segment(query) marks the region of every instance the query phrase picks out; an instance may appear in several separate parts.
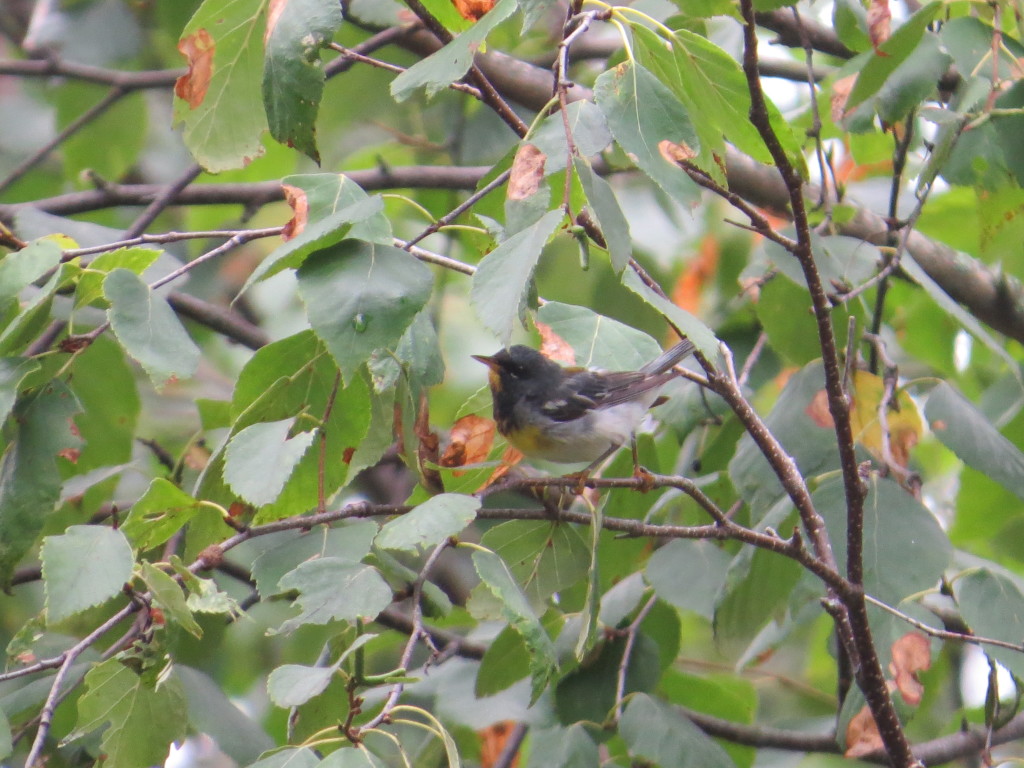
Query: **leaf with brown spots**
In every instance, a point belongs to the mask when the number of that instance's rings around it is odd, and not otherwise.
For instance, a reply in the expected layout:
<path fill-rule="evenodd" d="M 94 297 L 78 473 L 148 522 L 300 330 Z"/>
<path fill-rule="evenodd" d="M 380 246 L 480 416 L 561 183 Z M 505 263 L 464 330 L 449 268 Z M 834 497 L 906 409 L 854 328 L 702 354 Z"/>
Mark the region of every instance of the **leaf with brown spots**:
<path fill-rule="evenodd" d="M 504 451 L 499 465 L 483 484 L 477 490 L 477 492 L 488 488 L 510 472 L 512 468 L 523 460 L 524 456 L 519 450 L 510 445 Z"/>
<path fill-rule="evenodd" d="M 888 56 L 885 52 L 879 50 L 879 47 L 891 37 L 891 12 L 889 8 L 888 0 L 871 0 L 866 16 L 869 34 L 875 51 L 879 56 Z"/>
<path fill-rule="evenodd" d="M 292 209 L 294 215 L 283 227 L 281 234 L 282 240 L 287 241 L 299 235 L 304 229 L 308 220 L 308 199 L 305 190 L 291 185 L 281 184 L 288 204 Z"/>
<path fill-rule="evenodd" d="M 216 46 L 213 39 L 204 27 L 179 40 L 178 49 L 188 60 L 188 71 L 176 80 L 174 93 L 194 110 L 201 105 L 207 93 L 213 73 L 213 63 Z"/>
<path fill-rule="evenodd" d="M 452 0 L 453 5 L 462 17 L 468 20 L 477 21 L 489 12 L 495 6 L 495 0 Z"/>
<path fill-rule="evenodd" d="M 661 140 L 658 144 L 658 150 L 662 157 L 670 163 L 677 164 L 693 160 L 699 154 L 684 142 L 680 143 L 676 143 L 668 140 Z"/>
<path fill-rule="evenodd" d="M 514 721 L 502 721 L 494 724 L 479 732 L 480 742 L 480 762 L 481 768 L 491 768 L 496 765 L 504 750 L 506 744 L 514 729 Z M 519 764 L 518 752 L 510 762 L 502 763 L 510 768 L 516 768 Z"/>
<path fill-rule="evenodd" d="M 546 155 L 534 145 L 524 143 L 517 152 L 511 168 L 507 191 L 508 200 L 514 201 L 526 199 L 536 193 L 544 176 L 544 171 L 546 160 Z"/>
<path fill-rule="evenodd" d="M 830 110 L 832 121 L 838 125 L 841 124 L 845 116 L 847 100 L 857 80 L 857 74 L 852 74 L 835 81 L 832 86 L 832 91 L 830 99 Z"/>
<path fill-rule="evenodd" d="M 825 428 L 834 428 L 835 424 L 828 406 L 828 396 L 826 390 L 818 390 L 806 408 L 805 412 L 817 426 Z"/>
<path fill-rule="evenodd" d="M 884 745 L 876 723 L 868 707 L 865 705 L 848 723 L 846 731 L 846 750 L 843 755 L 848 758 L 861 757 L 882 749 Z"/>
<path fill-rule="evenodd" d="M 446 467 L 459 467 L 478 463 L 486 460 L 493 445 L 496 428 L 495 423 L 490 419 L 471 414 L 458 419 L 450 431 L 450 442 L 440 460 L 440 465 Z M 454 476 L 461 476 L 465 472 L 455 471 Z"/>
<path fill-rule="evenodd" d="M 535 321 L 535 325 L 541 337 L 542 342 L 540 350 L 541 354 L 550 359 L 563 364 L 571 366 L 576 365 L 575 353 L 572 347 L 563 339 L 548 325 L 539 321 Z"/>
<path fill-rule="evenodd" d="M 894 677 L 896 686 L 906 703 L 915 706 L 920 704 L 924 689 L 917 677 L 919 672 L 928 670 L 931 666 L 930 645 L 929 640 L 920 633 L 910 632 L 895 641 L 891 648 L 891 661 L 888 669 Z"/>
<path fill-rule="evenodd" d="M 288 0 L 270 0 L 267 11 L 267 18 L 264 36 L 264 45 L 265 47 L 277 23 L 288 4 Z"/>

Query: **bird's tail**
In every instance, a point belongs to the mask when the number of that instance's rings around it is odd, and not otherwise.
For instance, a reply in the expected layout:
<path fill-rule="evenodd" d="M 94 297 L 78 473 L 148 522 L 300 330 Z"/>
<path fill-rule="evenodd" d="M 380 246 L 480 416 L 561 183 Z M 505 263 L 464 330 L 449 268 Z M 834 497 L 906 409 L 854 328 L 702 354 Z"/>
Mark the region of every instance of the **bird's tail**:
<path fill-rule="evenodd" d="M 695 349 L 694 345 L 688 339 L 684 339 L 664 352 L 657 358 L 646 364 L 640 369 L 642 373 L 655 374 L 659 374 L 669 370 L 690 355 Z"/>

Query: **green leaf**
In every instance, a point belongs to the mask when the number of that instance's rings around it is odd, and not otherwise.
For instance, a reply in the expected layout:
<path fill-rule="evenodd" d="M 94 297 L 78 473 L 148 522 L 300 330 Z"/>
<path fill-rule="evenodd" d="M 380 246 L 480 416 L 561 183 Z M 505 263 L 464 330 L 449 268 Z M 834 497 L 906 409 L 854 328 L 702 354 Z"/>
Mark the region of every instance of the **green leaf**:
<path fill-rule="evenodd" d="M 204 673 L 187 666 L 175 665 L 174 674 L 180 682 L 188 702 L 188 723 L 194 731 L 203 733 L 213 738 L 219 748 L 240 766 L 247 765 L 257 759 L 261 753 L 273 747 L 275 743 L 260 726 L 229 699 L 220 685 Z"/>
<path fill-rule="evenodd" d="M 555 693 L 555 705 L 559 720 L 563 725 L 582 721 L 605 722 L 613 712 L 616 701 L 619 673 L 627 640 L 620 636 L 599 645 L 582 664 L 559 681 Z M 626 695 L 654 690 L 662 673 L 659 648 L 649 635 L 639 632 L 632 647 L 626 674 L 624 691 Z"/>
<path fill-rule="evenodd" d="M 103 283 L 109 273 L 118 268 L 128 269 L 134 273 L 140 275 L 157 261 L 161 251 L 150 248 L 123 248 L 100 254 L 94 258 L 84 267 L 75 290 L 75 307 L 79 308 L 93 304 L 104 298 Z"/>
<path fill-rule="evenodd" d="M 6 447 L 0 465 L 0 586 L 7 587 L 14 568 L 33 545 L 59 499 L 61 487 L 61 475 L 58 464 L 58 456 L 62 451 L 78 448 L 79 442 L 71 430 L 73 416 L 81 410 L 76 400 L 63 383 L 55 380 L 47 383 L 41 389 L 18 404 L 14 412 L 17 430 Z"/>
<path fill-rule="evenodd" d="M 154 600 L 164 611 L 166 618 L 179 625 L 191 634 L 197 638 L 201 638 L 203 633 L 201 628 L 193 616 L 186 603 L 186 597 L 180 584 L 165 572 L 147 562 L 142 562 L 140 576 L 150 591 Z"/>
<path fill-rule="evenodd" d="M 588 158 L 600 153 L 609 146 L 613 138 L 609 130 L 606 119 L 601 111 L 592 101 L 580 100 L 568 104 L 564 114 L 556 113 L 544 119 L 528 138 L 528 142 L 545 154 L 544 175 L 548 176 L 564 169 L 569 152 L 566 134 L 566 122 L 571 133 L 575 148 L 582 157 L 576 159 Z"/>
<path fill-rule="evenodd" d="M 306 747 L 295 748 L 289 747 L 273 753 L 251 764 L 248 768 L 317 768 L 321 761 L 314 751 Z"/>
<path fill-rule="evenodd" d="M 676 708 L 643 694 L 638 694 L 629 700 L 619 724 L 619 733 L 628 746 L 631 755 L 648 760 L 664 768 L 733 768 L 732 761 L 721 747 L 695 725 Z"/>
<path fill-rule="evenodd" d="M 120 531 L 100 526 L 69 526 L 62 535 L 47 536 L 42 547 L 41 556 L 46 597 L 46 612 L 48 624 L 53 625 L 74 614 L 104 602 L 115 595 L 121 594 L 125 584 L 131 580 L 134 557 L 126 539 Z"/>
<path fill-rule="evenodd" d="M 951 57 L 940 44 L 938 35 L 926 34 L 914 48 L 910 54 L 888 77 L 874 98 L 875 107 L 880 118 L 886 125 L 893 125 L 904 118 L 932 94 L 937 87 L 935 72 L 945 72 L 951 63 Z"/>
<path fill-rule="evenodd" d="M 611 318 L 598 314 L 589 308 L 549 300 L 537 311 L 537 319 L 546 324 L 562 339 L 571 346 L 576 354 L 576 365 L 614 371 L 636 370 L 657 357 L 662 351 L 657 341 L 647 334 Z"/>
<path fill-rule="evenodd" d="M 553 594 L 576 585 L 586 575 L 591 563 L 590 548 L 575 526 L 544 521 L 514 520 L 502 523 L 487 531 L 482 538 L 482 544 L 496 553 L 508 566 L 511 573 L 522 588 L 533 606 L 539 607 Z"/>
<path fill-rule="evenodd" d="M 78 700 L 78 718 L 75 731 L 67 740 L 74 739 L 106 725 L 101 744 L 107 767 L 112 768 L 148 768 L 153 765 L 162 765 L 167 757 L 171 743 L 185 738 L 187 722 L 185 698 L 179 683 L 172 678 L 155 683 L 138 675 L 116 659 L 110 659 L 93 668 L 85 677 L 86 693 Z"/>
<path fill-rule="evenodd" d="M 6 716 L 2 710 L 0 710 L 0 759 L 5 759 L 11 755 L 13 751 L 13 746 L 12 735 L 10 725 Z"/>
<path fill-rule="evenodd" d="M 301 611 L 299 615 L 284 622 L 276 632 L 286 633 L 306 624 L 325 624 L 334 620 L 352 621 L 362 617 L 374 617 L 392 601 L 392 592 L 378 572 L 372 567 L 333 557 L 326 557 L 301 564 L 279 580 L 281 590 L 297 590 L 299 595 L 296 601 Z"/>
<path fill-rule="evenodd" d="M 474 693 L 477 698 L 492 696 L 505 690 L 529 674 L 530 655 L 522 637 L 516 629 L 510 625 L 504 628 L 488 646 L 477 670 Z"/>
<path fill-rule="evenodd" d="M 846 101 L 845 109 L 848 113 L 879 91 L 893 72 L 914 52 L 922 38 L 926 33 L 926 29 L 943 7 L 943 3 L 931 2 L 920 9 L 892 34 L 890 38 L 881 44 L 858 74 L 857 80 Z"/>
<path fill-rule="evenodd" d="M 625 269 L 632 254 L 632 243 L 628 221 L 619 205 L 612 187 L 603 179 L 595 173 L 589 163 L 584 158 L 575 158 L 574 166 L 589 203 L 593 210 L 604 236 L 613 268 L 618 272 Z"/>
<path fill-rule="evenodd" d="M 583 724 L 577 723 L 564 728 L 547 728 L 532 731 L 530 756 L 525 768 L 591 768 L 601 764 L 598 747 L 588 733 Z"/>
<path fill-rule="evenodd" d="M 54 269 L 60 264 L 62 252 L 60 246 L 51 239 L 40 239 L 34 241 L 21 250 L 4 256 L 0 263 L 0 311 L 6 311 L 8 305 L 15 301 L 22 290 Z"/>
<path fill-rule="evenodd" d="M 679 307 L 668 299 L 661 296 L 643 282 L 633 270 L 625 270 L 622 275 L 623 284 L 675 325 L 709 360 L 714 361 L 719 358 L 719 342 L 712 331 L 706 325 L 693 315 Z"/>
<path fill-rule="evenodd" d="M 397 248 L 362 242 L 346 241 L 318 253 L 307 260 L 299 270 L 299 292 L 306 306 L 310 324 L 334 357 L 347 384 L 377 348 L 393 348 L 430 297 L 433 280 L 432 272 L 412 256 Z"/>
<path fill-rule="evenodd" d="M 155 478 L 142 496 L 133 504 L 128 516 L 121 528 L 122 532 L 131 540 L 134 547 L 141 551 L 145 551 L 165 542 L 191 520 L 198 510 L 200 504 L 195 499 L 164 478 Z"/>
<path fill-rule="evenodd" d="M 280 578 L 304 562 L 315 558 L 330 557 L 357 563 L 370 552 L 374 537 L 378 531 L 377 523 L 370 521 L 348 521 L 322 532 L 298 534 L 287 532 L 270 537 L 269 546 L 252 564 L 252 574 L 261 597 L 267 599 L 283 590 L 279 586 Z"/>
<path fill-rule="evenodd" d="M 563 219 L 565 213 L 559 209 L 548 212 L 536 222 L 505 240 L 481 261 L 473 278 L 471 293 L 471 299 L 477 315 L 486 326 L 497 335 L 503 345 L 509 346 L 516 318 L 525 325 L 525 309 L 532 285 L 532 277 L 544 247 Z"/>
<path fill-rule="evenodd" d="M 320 768 L 386 768 L 386 764 L 370 752 L 365 746 L 361 745 L 357 747 L 347 747 L 335 750 L 320 762 Z"/>
<path fill-rule="evenodd" d="M 654 589 L 659 598 L 682 610 L 689 610 L 709 619 L 713 617 L 715 597 L 724 584 L 730 561 L 729 555 L 711 541 L 677 539 L 656 550 L 648 562 L 645 571 L 645 578 Z"/>
<path fill-rule="evenodd" d="M 109 317 L 113 331 L 128 353 L 144 367 L 156 386 L 160 387 L 169 380 L 190 378 L 198 368 L 201 353 L 184 328 L 174 312 L 162 297 L 158 296 L 135 274 L 127 269 L 119 268 L 111 272 L 104 282 L 104 292 L 111 305 Z"/>
<path fill-rule="evenodd" d="M 602 111 L 617 142 L 631 157 L 640 169 L 659 185 L 666 193 L 681 203 L 690 204 L 697 196 L 696 187 L 683 170 L 660 153 L 659 144 L 664 141 L 686 146 L 695 151 L 700 150 L 699 140 L 685 108 L 671 91 L 649 71 L 635 62 L 625 62 L 599 76 L 594 87 L 595 100 Z"/>
<path fill-rule="evenodd" d="M 374 543 L 383 549 L 417 551 L 432 548 L 448 538 L 458 534 L 474 521 L 481 502 L 476 497 L 445 493 L 431 498 L 408 513 L 395 518 L 384 525 Z"/>
<path fill-rule="evenodd" d="M 544 629 L 506 564 L 497 554 L 484 550 L 475 550 L 472 556 L 475 568 L 482 582 L 501 603 L 503 615 L 522 637 L 530 653 L 531 693 L 531 705 L 535 703 L 551 681 L 557 670 L 557 660 L 554 645 Z"/>
<path fill-rule="evenodd" d="M 225 480 L 237 494 L 256 506 L 262 506 L 276 500 L 293 471 L 314 440 L 315 432 L 300 432 L 293 436 L 289 436 L 294 424 L 293 418 L 277 421 L 253 424 L 234 434 L 227 445 L 223 471 Z"/>
<path fill-rule="evenodd" d="M 375 392 L 383 392 L 393 388 L 403 376 L 415 393 L 421 388 L 443 383 L 445 370 L 443 357 L 430 306 L 417 315 L 400 340 L 394 352 L 380 351 L 374 354 L 369 363 L 369 369 Z"/>
<path fill-rule="evenodd" d="M 421 87 L 425 87 L 428 97 L 432 97 L 466 74 L 473 62 L 473 56 L 482 45 L 486 37 L 498 24 L 511 16 L 517 8 L 517 0 L 499 0 L 477 23 L 430 56 L 415 63 L 391 82 L 391 93 L 395 100 L 400 102 L 405 100 Z"/>
<path fill-rule="evenodd" d="M 891 605 L 896 605 L 906 597 L 935 586 L 952 558 L 952 547 L 946 534 L 932 513 L 893 481 L 875 476 L 869 483 L 864 505 L 864 587 L 869 594 Z M 812 495 L 813 504 L 825 520 L 841 572 L 846 570 L 846 506 L 844 489 L 840 478 L 836 477 L 824 481 Z"/>
<path fill-rule="evenodd" d="M 954 595 L 963 618 L 973 633 L 977 635 L 1020 645 L 1024 636 L 1024 595 L 1015 581 L 993 569 L 982 569 L 969 572 L 956 578 L 953 584 Z M 993 646 L 985 645 L 984 650 L 987 655 L 1005 666 L 1018 679 L 1024 678 L 1024 656 L 1018 651 Z"/>
<path fill-rule="evenodd" d="M 340 242 L 349 237 L 353 239 L 370 239 L 356 237 L 357 225 L 373 223 L 383 212 L 382 198 L 368 196 L 356 185 L 343 176 L 328 175 L 335 180 L 340 180 L 337 189 L 336 207 L 315 218 L 310 212 L 306 225 L 299 234 L 268 255 L 251 274 L 243 288 L 243 292 L 256 283 L 289 268 L 298 269 L 311 254 Z M 390 244 L 391 238 L 388 233 L 385 245 Z M 379 242 L 381 238 L 374 237 L 370 242 Z"/>
<path fill-rule="evenodd" d="M 22 357 L 13 357 L 11 358 L 0 358 L 0 423 L 6 420 L 14 408 L 20 387 L 27 376 L 39 370 L 40 366 L 37 361 Z"/>
<path fill-rule="evenodd" d="M 324 73 L 319 50 L 328 44 L 343 21 L 341 6 L 332 0 L 286 0 L 274 7 L 273 23 L 269 24 L 265 44 L 265 57 L 262 90 L 270 131 L 275 140 L 301 151 L 318 163 L 320 159 L 315 137 L 315 123 L 323 91 Z"/>
<path fill-rule="evenodd" d="M 265 10 L 268 0 L 205 0 L 182 32 L 179 48 L 192 65 L 188 74 L 176 89 L 174 104 L 174 122 L 184 124 L 184 141 L 194 157 L 206 170 L 214 173 L 244 166 L 264 152 L 259 139 L 267 126 L 261 95 L 261 78 L 264 64 L 262 38 L 265 27 Z"/>
<path fill-rule="evenodd" d="M 932 431 L 938 439 L 967 464 L 995 480 L 1024 500 L 1024 453 L 998 431 L 977 408 L 946 382 L 941 382 L 929 392 L 925 413 Z"/>
<path fill-rule="evenodd" d="M 301 705 L 323 692 L 337 672 L 337 668 L 333 665 L 326 667 L 312 667 L 294 664 L 287 664 L 275 669 L 270 675 L 267 682 L 267 691 L 272 701 L 279 707 L 292 707 Z"/>

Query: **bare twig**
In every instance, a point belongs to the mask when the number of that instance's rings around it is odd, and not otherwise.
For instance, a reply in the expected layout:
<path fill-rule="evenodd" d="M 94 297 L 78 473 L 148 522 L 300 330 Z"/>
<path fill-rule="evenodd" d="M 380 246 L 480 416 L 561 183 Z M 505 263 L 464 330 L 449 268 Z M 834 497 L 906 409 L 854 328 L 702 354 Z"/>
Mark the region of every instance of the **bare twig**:
<path fill-rule="evenodd" d="M 615 701 L 615 722 L 620 721 L 622 716 L 622 706 L 626 691 L 626 681 L 631 657 L 640 626 L 657 602 L 657 596 L 652 594 L 634 619 L 626 629 L 626 639 L 621 660 L 617 669 Z"/>

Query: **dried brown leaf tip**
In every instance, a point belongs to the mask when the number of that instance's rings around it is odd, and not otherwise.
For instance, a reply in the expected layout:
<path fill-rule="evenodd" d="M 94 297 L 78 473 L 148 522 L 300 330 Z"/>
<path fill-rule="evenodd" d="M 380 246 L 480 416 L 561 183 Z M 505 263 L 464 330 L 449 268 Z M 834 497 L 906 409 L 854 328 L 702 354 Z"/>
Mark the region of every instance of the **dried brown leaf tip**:
<path fill-rule="evenodd" d="M 888 669 L 895 679 L 896 687 L 906 703 L 915 706 L 920 703 L 924 689 L 917 677 L 918 673 L 929 669 L 931 665 L 930 644 L 927 638 L 919 633 L 912 632 L 904 635 L 894 642 L 891 648 L 891 661 Z"/>
<path fill-rule="evenodd" d="M 283 240 L 287 241 L 301 234 L 307 222 L 308 216 L 308 201 L 305 191 L 300 188 L 284 184 L 282 186 L 286 201 L 293 211 L 293 216 L 282 229 L 281 236 Z"/>
<path fill-rule="evenodd" d="M 574 349 L 548 325 L 538 321 L 534 322 L 541 337 L 541 346 L 540 351 L 545 357 L 565 365 L 576 365 Z"/>
<path fill-rule="evenodd" d="M 866 705 L 849 721 L 846 731 L 846 750 L 843 755 L 848 758 L 861 757 L 882 749 L 884 745 L 878 727 L 869 709 Z"/>
<path fill-rule="evenodd" d="M 888 0 L 871 0 L 866 16 L 869 34 L 875 53 L 881 56 L 888 55 L 878 49 L 884 43 L 891 37 L 891 13 Z"/>
<path fill-rule="evenodd" d="M 534 145 L 524 143 L 517 152 L 511 168 L 507 194 L 508 199 L 513 201 L 526 199 L 536 193 L 543 179 L 546 160 L 546 155 Z"/>
<path fill-rule="evenodd" d="M 487 459 L 494 441 L 496 424 L 490 419 L 471 414 L 458 419 L 451 429 L 449 443 L 440 460 L 440 465 L 446 467 L 459 467 L 481 462 Z M 456 477 L 464 472 L 455 472 Z"/>
<path fill-rule="evenodd" d="M 267 14 L 267 20 L 264 35 L 264 45 L 266 45 L 277 23 L 288 4 L 289 0 L 271 0 L 268 7 Z"/>
<path fill-rule="evenodd" d="M 495 0 L 452 0 L 452 3 L 461 16 L 468 20 L 477 21 L 481 18 L 493 8 L 495 4 Z"/>
<path fill-rule="evenodd" d="M 188 60 L 188 71 L 176 80 L 175 93 L 177 97 L 187 102 L 192 110 L 201 105 L 207 93 L 213 72 L 213 63 L 216 45 L 213 39 L 204 27 L 179 40 L 178 49 Z"/>
<path fill-rule="evenodd" d="M 830 112 L 832 121 L 837 124 L 840 124 L 844 118 L 846 113 L 846 105 L 857 78 L 858 74 L 851 74 L 835 81 L 832 86 L 832 91 L 830 99 Z"/>
<path fill-rule="evenodd" d="M 676 164 L 689 161 L 696 157 L 697 153 L 685 143 L 677 143 L 667 140 L 661 140 L 658 145 L 659 152 L 664 159 L 671 163 Z"/>

